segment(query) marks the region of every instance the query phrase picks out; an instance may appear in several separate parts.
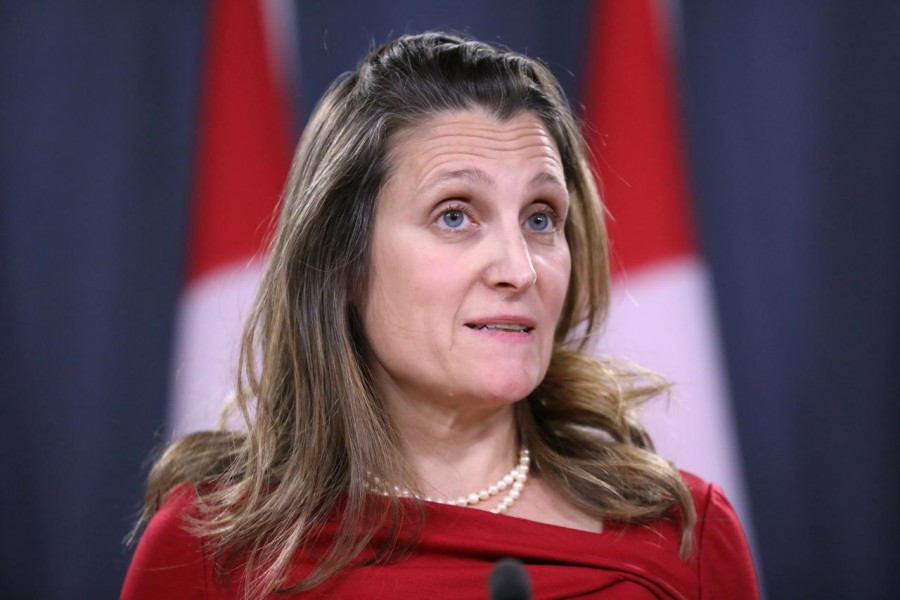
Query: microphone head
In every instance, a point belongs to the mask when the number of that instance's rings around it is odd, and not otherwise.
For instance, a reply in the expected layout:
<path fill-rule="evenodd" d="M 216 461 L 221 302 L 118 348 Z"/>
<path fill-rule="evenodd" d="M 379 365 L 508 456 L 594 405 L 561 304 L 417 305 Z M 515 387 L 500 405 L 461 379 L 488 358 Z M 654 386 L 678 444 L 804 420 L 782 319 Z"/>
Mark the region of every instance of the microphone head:
<path fill-rule="evenodd" d="M 490 600 L 530 600 L 532 596 L 530 581 L 522 563 L 518 560 L 511 558 L 506 558 L 499 561 L 492 570 L 488 582 L 489 596 Z"/>

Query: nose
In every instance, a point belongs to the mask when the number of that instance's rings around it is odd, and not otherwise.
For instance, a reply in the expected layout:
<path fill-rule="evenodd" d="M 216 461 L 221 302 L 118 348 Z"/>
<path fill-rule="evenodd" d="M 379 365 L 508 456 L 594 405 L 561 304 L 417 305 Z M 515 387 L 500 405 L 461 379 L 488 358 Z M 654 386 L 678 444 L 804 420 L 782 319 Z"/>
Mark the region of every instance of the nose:
<path fill-rule="evenodd" d="M 494 248 L 491 254 L 493 258 L 485 271 L 485 275 L 488 285 L 495 288 L 507 289 L 511 291 L 523 291 L 535 285 L 537 277 L 530 246 L 517 225 L 514 231 L 498 232 L 496 236 L 492 236 Z"/>

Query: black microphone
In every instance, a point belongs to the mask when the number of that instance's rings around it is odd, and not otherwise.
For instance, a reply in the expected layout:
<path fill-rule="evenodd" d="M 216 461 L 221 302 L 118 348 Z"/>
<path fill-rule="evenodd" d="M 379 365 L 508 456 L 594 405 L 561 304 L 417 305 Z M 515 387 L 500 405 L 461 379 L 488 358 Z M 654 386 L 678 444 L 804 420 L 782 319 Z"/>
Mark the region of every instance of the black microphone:
<path fill-rule="evenodd" d="M 492 570 L 488 582 L 489 596 L 490 600 L 530 600 L 532 597 L 530 581 L 522 563 L 518 560 L 511 558 L 506 558 L 499 561 Z"/>

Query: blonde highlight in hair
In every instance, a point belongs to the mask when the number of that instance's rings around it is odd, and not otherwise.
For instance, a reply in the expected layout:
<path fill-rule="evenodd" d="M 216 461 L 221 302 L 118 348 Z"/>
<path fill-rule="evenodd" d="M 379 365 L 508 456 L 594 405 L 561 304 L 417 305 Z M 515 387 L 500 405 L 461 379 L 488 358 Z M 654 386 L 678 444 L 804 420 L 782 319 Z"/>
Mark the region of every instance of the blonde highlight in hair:
<path fill-rule="evenodd" d="M 541 119 L 558 146 L 572 203 L 565 230 L 573 262 L 569 290 L 556 333 L 556 344 L 545 380 L 515 409 L 521 438 L 531 450 L 535 472 L 581 510 L 598 518 L 636 523 L 680 515 L 683 554 L 690 552 L 694 514 L 691 496 L 676 470 L 654 453 L 649 437 L 633 415 L 635 406 L 667 390 L 666 382 L 643 370 L 587 355 L 586 346 L 604 320 L 609 300 L 609 268 L 602 206 L 586 157 L 585 145 L 558 83 L 543 65 L 519 54 L 441 33 L 399 37 L 372 52 L 354 72 L 340 76 L 324 95 L 305 130 L 293 162 L 268 263 L 243 339 L 233 406 L 246 424 L 246 431 L 199 432 L 172 443 L 150 474 L 143 520 L 153 515 L 175 483 L 192 481 L 198 493 L 193 527 L 213 551 L 221 577 L 239 577 L 246 597 L 261 597 L 273 591 L 298 591 L 314 587 L 357 562 L 380 529 L 389 532 L 367 560 L 382 562 L 415 545 L 415 536 L 400 535 L 402 521 L 421 526 L 424 513 L 394 499 L 366 493 L 366 478 L 377 476 L 411 486 L 412 471 L 400 450 L 400 437 L 386 411 L 367 364 L 368 350 L 355 304 L 367 296 L 371 228 L 379 192 L 390 171 L 391 142 L 402 132 L 443 111 L 481 109 L 504 121 L 526 110 Z M 323 525 L 340 513 L 340 528 L 313 571 L 300 581 L 287 581 L 288 568 L 299 553 L 312 551 Z"/>

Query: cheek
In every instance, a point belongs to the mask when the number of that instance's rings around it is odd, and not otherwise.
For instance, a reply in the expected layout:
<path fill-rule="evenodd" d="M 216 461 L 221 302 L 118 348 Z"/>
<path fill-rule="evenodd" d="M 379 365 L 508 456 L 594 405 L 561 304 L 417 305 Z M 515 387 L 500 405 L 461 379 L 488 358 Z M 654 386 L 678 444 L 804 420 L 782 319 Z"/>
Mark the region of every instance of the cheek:
<path fill-rule="evenodd" d="M 539 283 L 541 279 L 543 274 L 543 294 L 548 306 L 558 314 L 561 310 L 568 292 L 571 270 L 571 260 L 568 248 L 564 248 L 544 256 L 542 260 L 542 272 L 539 276 Z"/>
<path fill-rule="evenodd" d="M 425 244 L 405 243 L 399 240 L 393 243 L 383 243 L 373 258 L 373 276 L 371 281 L 369 306 L 374 310 L 372 315 L 393 320 L 402 319 L 407 325 L 424 326 L 429 316 L 434 314 L 434 308 L 447 298 L 451 280 L 454 274 L 453 262 L 441 253 L 432 251 Z"/>

